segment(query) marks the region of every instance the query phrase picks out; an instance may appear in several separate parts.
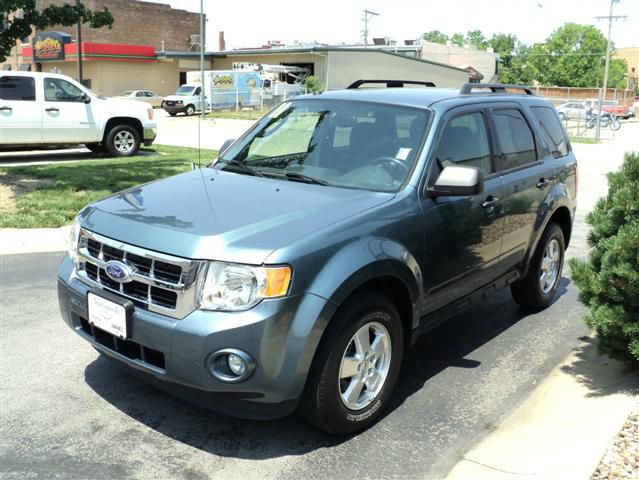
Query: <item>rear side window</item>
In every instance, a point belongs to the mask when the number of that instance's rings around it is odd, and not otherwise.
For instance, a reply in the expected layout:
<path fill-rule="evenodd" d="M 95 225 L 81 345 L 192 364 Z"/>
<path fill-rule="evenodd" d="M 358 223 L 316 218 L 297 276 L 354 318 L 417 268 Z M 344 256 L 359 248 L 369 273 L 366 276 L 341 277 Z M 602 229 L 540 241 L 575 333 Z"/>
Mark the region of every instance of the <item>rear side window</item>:
<path fill-rule="evenodd" d="M 522 114 L 519 110 L 513 109 L 501 109 L 493 111 L 493 115 L 497 139 L 501 155 L 501 170 L 507 170 L 519 167 L 536 161 L 537 159 L 534 138 L 529 126 Z"/>
<path fill-rule="evenodd" d="M 556 115 L 552 109 L 548 107 L 530 107 L 537 121 L 539 122 L 540 128 L 551 150 L 553 157 L 558 158 L 568 154 L 568 142 L 564 131 Z"/>
<path fill-rule="evenodd" d="M 0 99 L 18 101 L 35 101 L 35 81 L 32 77 L 12 76 L 2 76 L 0 79 Z"/>
<path fill-rule="evenodd" d="M 476 112 L 458 116 L 452 119 L 445 127 L 439 144 L 436 158 L 442 167 L 453 164 L 478 167 L 485 176 L 493 172 L 489 144 L 482 113 Z"/>

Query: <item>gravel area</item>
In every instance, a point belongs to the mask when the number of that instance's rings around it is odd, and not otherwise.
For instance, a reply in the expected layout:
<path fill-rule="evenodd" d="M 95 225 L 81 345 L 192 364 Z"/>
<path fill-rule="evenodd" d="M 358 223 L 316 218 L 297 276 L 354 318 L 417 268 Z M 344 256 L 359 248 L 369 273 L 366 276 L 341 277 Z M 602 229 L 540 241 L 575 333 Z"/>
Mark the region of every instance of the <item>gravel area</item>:
<path fill-rule="evenodd" d="M 609 448 L 592 476 L 592 480 L 617 479 L 639 479 L 639 403 L 625 422 L 622 429 Z"/>

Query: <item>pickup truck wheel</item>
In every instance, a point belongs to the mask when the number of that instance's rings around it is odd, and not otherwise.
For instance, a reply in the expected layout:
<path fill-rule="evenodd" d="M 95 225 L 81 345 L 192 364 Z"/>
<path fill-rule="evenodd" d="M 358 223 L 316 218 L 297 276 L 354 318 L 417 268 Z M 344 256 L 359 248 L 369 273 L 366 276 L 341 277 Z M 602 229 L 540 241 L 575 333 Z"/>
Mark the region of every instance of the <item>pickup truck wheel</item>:
<path fill-rule="evenodd" d="M 565 245 L 563 233 L 558 224 L 553 223 L 547 226 L 537 247 L 527 274 L 525 277 L 511 285 L 511 290 L 514 300 L 523 307 L 535 309 L 543 309 L 550 305 L 557 291 L 562 271 L 564 260 Z"/>
<path fill-rule="evenodd" d="M 133 156 L 138 152 L 140 145 L 140 135 L 136 129 L 127 125 L 117 125 L 108 132 L 106 139 L 106 148 L 109 154 L 116 157 L 129 156 Z"/>
<path fill-rule="evenodd" d="M 329 325 L 315 356 L 299 411 L 302 416 L 313 425 L 329 433 L 346 434 L 366 429 L 379 419 L 388 402 L 397 381 L 403 354 L 403 335 L 401 322 L 395 306 L 383 296 L 371 291 L 361 291 L 344 304 Z"/>
<path fill-rule="evenodd" d="M 185 110 L 185 115 L 187 116 L 191 116 L 195 113 L 195 109 L 193 105 L 188 105 Z"/>
<path fill-rule="evenodd" d="M 173 117 L 175 117 L 177 114 L 177 112 L 169 112 L 169 115 Z"/>

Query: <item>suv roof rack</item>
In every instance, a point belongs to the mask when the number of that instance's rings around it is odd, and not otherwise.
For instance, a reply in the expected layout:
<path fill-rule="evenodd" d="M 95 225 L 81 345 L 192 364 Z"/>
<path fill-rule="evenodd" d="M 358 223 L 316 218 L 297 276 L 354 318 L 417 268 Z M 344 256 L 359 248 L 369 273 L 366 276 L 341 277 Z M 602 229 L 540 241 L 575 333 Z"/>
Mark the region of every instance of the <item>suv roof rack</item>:
<path fill-rule="evenodd" d="M 534 94 L 529 86 L 512 84 L 483 83 L 465 83 L 460 90 L 460 94 L 465 95 L 472 94 L 474 89 L 487 89 L 491 90 L 491 93 L 510 93 L 506 91 L 508 89 L 519 90 L 523 91 L 526 95 L 534 95 Z M 480 94 L 483 92 L 475 92 Z"/>
<path fill-rule="evenodd" d="M 403 80 L 367 80 L 361 79 L 354 82 L 347 87 L 347 89 L 355 89 L 359 88 L 362 84 L 385 84 L 387 88 L 403 88 L 405 84 L 412 85 L 421 85 L 427 87 L 437 87 L 433 82 L 425 81 Z"/>

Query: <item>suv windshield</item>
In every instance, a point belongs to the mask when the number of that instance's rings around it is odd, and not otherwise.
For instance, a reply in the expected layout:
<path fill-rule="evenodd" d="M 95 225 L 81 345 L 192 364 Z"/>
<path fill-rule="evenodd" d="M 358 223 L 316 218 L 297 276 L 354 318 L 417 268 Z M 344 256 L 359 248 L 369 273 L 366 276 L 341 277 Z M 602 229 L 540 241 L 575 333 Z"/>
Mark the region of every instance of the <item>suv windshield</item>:
<path fill-rule="evenodd" d="M 175 95 L 184 96 L 191 96 L 194 90 L 196 88 L 192 86 L 182 86 L 180 87 L 179 87 L 175 94 Z"/>
<path fill-rule="evenodd" d="M 261 119 L 254 129 L 244 138 L 227 150 L 215 168 L 246 174 L 252 171 L 262 175 L 317 184 L 385 191 L 396 191 L 406 179 L 414 163 L 426 129 L 428 112 L 423 109 L 356 102 L 308 99 L 283 103 Z"/>

